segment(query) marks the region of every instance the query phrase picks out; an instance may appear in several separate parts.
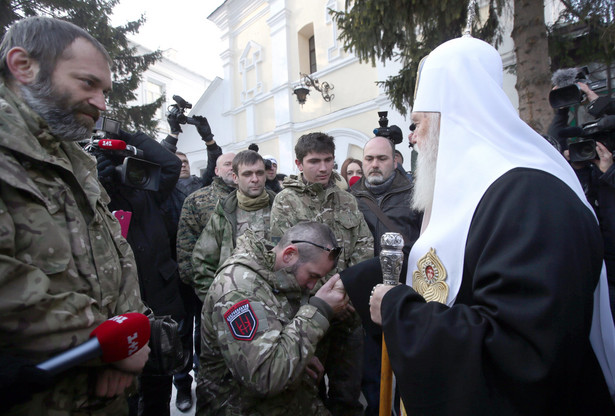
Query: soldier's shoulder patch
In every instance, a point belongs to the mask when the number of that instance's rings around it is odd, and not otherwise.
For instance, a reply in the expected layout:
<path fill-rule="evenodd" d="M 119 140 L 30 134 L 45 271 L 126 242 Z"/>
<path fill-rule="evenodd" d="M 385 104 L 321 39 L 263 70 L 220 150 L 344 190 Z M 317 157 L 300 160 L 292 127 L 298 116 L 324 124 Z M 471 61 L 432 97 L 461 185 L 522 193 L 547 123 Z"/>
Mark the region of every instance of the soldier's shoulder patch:
<path fill-rule="evenodd" d="M 237 303 L 230 308 L 224 315 L 225 320 L 234 338 L 238 340 L 246 341 L 250 341 L 253 339 L 258 327 L 258 320 L 248 300 L 247 299 Z"/>

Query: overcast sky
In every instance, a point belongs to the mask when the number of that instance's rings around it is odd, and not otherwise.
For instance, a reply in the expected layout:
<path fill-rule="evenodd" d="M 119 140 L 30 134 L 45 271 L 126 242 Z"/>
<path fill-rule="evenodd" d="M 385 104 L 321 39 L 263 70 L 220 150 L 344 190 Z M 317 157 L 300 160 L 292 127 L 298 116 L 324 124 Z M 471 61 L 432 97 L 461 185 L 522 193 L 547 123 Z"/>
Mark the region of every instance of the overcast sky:
<path fill-rule="evenodd" d="M 223 72 L 219 55 L 224 47 L 220 40 L 220 32 L 214 23 L 206 19 L 208 15 L 224 2 L 221 0 L 157 0 L 146 2 L 139 0 L 121 0 L 115 8 L 112 20 L 113 25 L 119 25 L 139 18 L 142 13 L 146 16 L 146 22 L 142 25 L 138 34 L 131 39 L 150 49 L 158 49 L 165 50 L 173 47 L 177 52 L 174 61 L 212 80 L 216 76 L 222 76 Z"/>

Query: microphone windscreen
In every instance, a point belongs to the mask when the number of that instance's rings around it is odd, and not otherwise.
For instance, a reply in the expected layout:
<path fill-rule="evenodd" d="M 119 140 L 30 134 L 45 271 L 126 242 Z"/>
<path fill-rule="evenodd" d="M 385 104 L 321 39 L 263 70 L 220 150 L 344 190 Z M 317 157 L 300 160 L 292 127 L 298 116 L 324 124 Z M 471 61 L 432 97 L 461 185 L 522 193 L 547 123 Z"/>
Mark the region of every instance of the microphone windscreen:
<path fill-rule="evenodd" d="M 150 322 L 148 317 L 140 313 L 126 313 L 109 319 L 101 324 L 93 330 L 90 336 L 98 339 L 102 352 L 102 360 L 105 362 L 113 362 L 122 360 L 130 356 L 142 348 L 149 341 L 150 335 Z"/>
<path fill-rule="evenodd" d="M 98 147 L 102 149 L 117 150 L 125 150 L 126 148 L 126 142 L 122 141 L 123 140 L 106 139 L 102 139 L 98 141 Z"/>
<path fill-rule="evenodd" d="M 563 128 L 557 133 L 559 137 L 566 138 L 583 136 L 584 132 L 582 128 L 578 127 L 565 127 L 567 128 Z"/>
<path fill-rule="evenodd" d="M 552 76 L 552 84 L 560 88 L 566 86 L 570 85 L 575 83 L 577 79 L 578 69 L 574 68 L 568 68 L 564 69 L 560 69 L 554 72 Z"/>
<path fill-rule="evenodd" d="M 615 129 L 615 115 L 606 115 L 599 119 L 596 124 L 600 131 L 609 131 Z"/>

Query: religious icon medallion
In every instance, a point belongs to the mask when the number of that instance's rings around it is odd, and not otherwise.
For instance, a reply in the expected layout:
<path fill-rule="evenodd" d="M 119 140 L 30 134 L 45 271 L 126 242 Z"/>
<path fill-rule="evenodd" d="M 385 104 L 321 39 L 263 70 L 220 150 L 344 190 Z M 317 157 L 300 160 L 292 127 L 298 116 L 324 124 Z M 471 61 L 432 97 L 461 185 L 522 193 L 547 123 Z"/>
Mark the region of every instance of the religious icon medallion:
<path fill-rule="evenodd" d="M 449 291 L 449 286 L 445 282 L 447 275 L 444 267 L 437 255 L 434 248 L 430 248 L 429 252 L 427 253 L 417 261 L 418 270 L 413 271 L 413 289 L 422 296 L 427 302 L 434 301 L 442 303 L 446 303 Z"/>

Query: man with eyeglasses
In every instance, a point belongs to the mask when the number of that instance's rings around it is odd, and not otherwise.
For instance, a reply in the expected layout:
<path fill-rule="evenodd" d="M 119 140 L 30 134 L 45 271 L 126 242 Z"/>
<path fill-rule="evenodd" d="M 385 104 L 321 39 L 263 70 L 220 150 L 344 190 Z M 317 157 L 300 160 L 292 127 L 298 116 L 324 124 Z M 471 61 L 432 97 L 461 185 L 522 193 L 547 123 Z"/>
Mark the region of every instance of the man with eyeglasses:
<path fill-rule="evenodd" d="M 246 415 L 250 414 L 277 415 L 290 411 L 297 415 L 329 415 L 318 396 L 318 386 L 324 371 L 322 364 L 314 355 L 317 344 L 327 331 L 332 317 L 346 309 L 348 301 L 341 287 L 339 275 L 335 275 L 306 302 L 309 291 L 336 266 L 341 249 L 337 245 L 335 236 L 329 227 L 317 222 L 302 222 L 286 231 L 276 246 L 272 248 L 265 239 L 259 238 L 249 229 L 237 241 L 237 248 L 218 271 L 205 299 L 202 315 L 202 335 L 201 370 L 197 378 L 197 415 Z"/>

